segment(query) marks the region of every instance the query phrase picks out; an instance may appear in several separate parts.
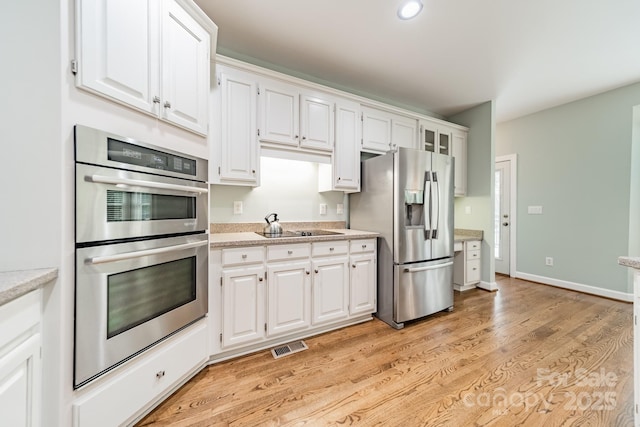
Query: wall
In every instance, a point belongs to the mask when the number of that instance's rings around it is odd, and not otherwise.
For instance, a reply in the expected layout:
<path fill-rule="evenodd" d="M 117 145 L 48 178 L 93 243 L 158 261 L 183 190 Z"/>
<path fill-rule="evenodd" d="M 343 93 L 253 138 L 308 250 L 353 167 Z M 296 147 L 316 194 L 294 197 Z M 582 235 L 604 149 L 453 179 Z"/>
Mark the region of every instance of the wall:
<path fill-rule="evenodd" d="M 634 207 L 630 202 L 630 195 L 637 195 L 640 188 L 637 169 L 638 149 L 632 154 L 632 108 L 640 99 L 640 84 L 634 84 L 497 125 L 496 155 L 518 154 L 517 245 L 517 275 L 545 282 L 559 281 L 560 285 L 607 295 L 616 298 L 626 298 L 632 290 L 627 270 L 617 265 L 617 256 L 628 254 L 630 247 L 630 223 L 636 220 L 635 239 L 638 240 L 637 219 L 639 215 L 637 197 Z M 527 215 L 528 205 L 543 205 L 543 215 Z M 632 155 L 636 155 L 635 178 L 632 186 L 631 173 Z M 545 256 L 554 257 L 554 267 L 545 266 Z"/>
<path fill-rule="evenodd" d="M 222 185 L 212 185 L 210 197 L 210 222 L 215 223 L 246 222 L 263 222 L 266 215 L 273 212 L 278 213 L 278 217 L 283 222 L 302 221 L 346 221 L 346 204 L 344 193 L 335 191 L 318 193 L 318 174 L 319 164 L 308 162 L 262 157 L 260 166 L 261 176 L 261 185 L 257 188 Z M 243 214 L 237 214 L 233 213 L 233 201 L 243 201 Z M 321 216 L 318 209 L 321 203 L 327 204 L 327 214 Z M 343 204 L 345 209 L 344 214 L 336 214 L 337 204 Z"/>
<path fill-rule="evenodd" d="M 467 197 L 458 197 L 455 201 L 455 228 L 474 229 L 483 230 L 484 234 L 482 250 L 482 280 L 481 287 L 492 290 L 496 289 L 495 282 L 495 270 L 493 253 L 494 241 L 494 228 L 493 224 L 494 210 L 494 160 L 495 156 L 494 147 L 495 117 L 493 100 L 485 103 L 448 118 L 451 122 L 470 127 L 467 144 Z M 466 206 L 472 210 L 470 214 L 465 213 Z"/>

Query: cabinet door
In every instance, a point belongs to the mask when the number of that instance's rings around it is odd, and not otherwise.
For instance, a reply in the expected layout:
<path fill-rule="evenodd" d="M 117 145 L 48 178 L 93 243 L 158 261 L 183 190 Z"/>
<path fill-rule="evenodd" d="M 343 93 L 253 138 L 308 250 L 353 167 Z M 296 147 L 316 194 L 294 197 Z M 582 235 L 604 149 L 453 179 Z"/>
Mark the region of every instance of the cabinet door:
<path fill-rule="evenodd" d="M 265 312 L 264 267 L 258 266 L 235 269 L 223 270 L 222 275 L 223 279 L 222 292 L 222 347 L 228 347 L 260 341 L 264 338 Z"/>
<path fill-rule="evenodd" d="M 161 96 L 158 92 L 159 84 L 159 3 L 154 0 L 146 0 L 132 2 L 128 0 L 79 0 L 77 4 L 77 50 L 79 67 L 77 77 L 78 86 L 101 94 L 146 112 L 158 113 L 154 98 Z"/>
<path fill-rule="evenodd" d="M 454 189 L 454 196 L 466 196 L 467 170 L 467 132 L 456 130 L 452 133 L 452 154 L 455 160 Z"/>
<path fill-rule="evenodd" d="M 220 81 L 221 87 L 221 141 L 220 178 L 224 181 L 236 181 L 253 185 L 257 184 L 257 167 L 258 151 L 256 114 L 257 116 L 257 83 L 248 76 L 241 73 L 222 72 Z"/>
<path fill-rule="evenodd" d="M 268 278 L 267 282 L 268 290 L 268 310 L 267 335 L 272 336 L 307 328 L 310 324 L 310 289 L 311 285 L 310 274 L 310 264 L 308 260 L 283 264 L 268 265 L 267 270 Z"/>
<path fill-rule="evenodd" d="M 298 146 L 299 142 L 299 95 L 297 89 L 288 85 L 271 81 L 265 81 L 260 87 L 260 108 L 261 118 L 260 141 L 268 142 L 293 146 Z"/>
<path fill-rule="evenodd" d="M 344 319 L 348 316 L 348 300 L 349 296 L 348 285 L 349 276 L 348 271 L 348 261 L 347 257 L 331 257 L 313 261 L 313 298 L 312 323 L 317 324 Z"/>
<path fill-rule="evenodd" d="M 360 187 L 360 158 L 359 145 L 361 128 L 359 119 L 360 115 L 359 104 L 345 101 L 339 101 L 336 105 L 336 143 L 333 161 L 333 181 L 335 190 L 359 191 Z"/>
<path fill-rule="evenodd" d="M 334 117 L 333 110 L 334 105 L 331 101 L 314 96 L 303 95 L 301 98 L 301 135 L 300 146 L 305 148 L 318 149 L 328 151 L 332 151 L 334 147 L 333 140 Z"/>
<path fill-rule="evenodd" d="M 417 136 L 418 132 L 417 125 L 417 120 L 402 116 L 394 115 L 392 123 L 392 135 L 391 140 L 392 144 L 392 148 L 404 147 L 409 148 L 417 148 Z"/>
<path fill-rule="evenodd" d="M 391 128 L 392 122 L 391 115 L 386 112 L 365 107 L 362 107 L 363 121 L 363 125 L 362 150 L 380 153 L 386 153 L 391 147 Z"/>
<path fill-rule="evenodd" d="M 35 334 L 0 358 L 0 412 L 2 416 L 2 425 L 11 426 L 40 426 L 39 415 L 40 408 L 39 404 L 40 398 L 39 394 L 40 384 L 40 334 Z"/>
<path fill-rule="evenodd" d="M 352 255 L 351 258 L 350 302 L 349 306 L 351 315 L 366 313 L 372 313 L 376 311 L 377 274 L 376 265 L 376 258 L 374 253 L 366 253 L 368 254 Z"/>
<path fill-rule="evenodd" d="M 164 3 L 162 38 L 162 117 L 176 124 L 206 136 L 208 129 L 209 61 L 210 39 L 209 33 L 203 28 L 181 7 L 173 0 L 169 0 Z"/>

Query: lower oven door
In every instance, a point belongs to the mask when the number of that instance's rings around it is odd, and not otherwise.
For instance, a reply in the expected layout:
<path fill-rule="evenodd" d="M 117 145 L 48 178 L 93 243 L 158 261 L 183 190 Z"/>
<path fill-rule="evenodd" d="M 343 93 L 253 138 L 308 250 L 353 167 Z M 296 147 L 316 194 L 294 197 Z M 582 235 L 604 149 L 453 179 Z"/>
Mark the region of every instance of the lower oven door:
<path fill-rule="evenodd" d="M 202 234 L 80 248 L 76 249 L 75 355 L 74 388 L 79 387 L 105 371 L 117 365 L 171 334 L 204 316 L 207 311 L 208 249 L 208 234 Z"/>
<path fill-rule="evenodd" d="M 452 257 L 440 260 L 394 266 L 394 291 L 395 297 L 394 320 L 399 323 L 423 317 L 443 310 L 453 306 L 453 262 Z"/>

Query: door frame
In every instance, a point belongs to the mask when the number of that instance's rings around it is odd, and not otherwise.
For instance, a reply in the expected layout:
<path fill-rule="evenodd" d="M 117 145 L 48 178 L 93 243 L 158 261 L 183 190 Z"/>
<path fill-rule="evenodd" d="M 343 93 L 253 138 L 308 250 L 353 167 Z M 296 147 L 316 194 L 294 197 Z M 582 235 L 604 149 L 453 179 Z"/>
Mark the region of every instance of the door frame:
<path fill-rule="evenodd" d="M 506 161 L 510 161 L 510 195 L 509 193 L 510 201 L 509 211 L 510 221 L 509 258 L 509 277 L 515 277 L 516 275 L 517 257 L 516 244 L 517 240 L 516 236 L 517 232 L 517 154 L 510 154 L 508 155 L 500 156 L 496 157 L 494 162 Z M 495 257 L 492 252 L 492 257 Z"/>

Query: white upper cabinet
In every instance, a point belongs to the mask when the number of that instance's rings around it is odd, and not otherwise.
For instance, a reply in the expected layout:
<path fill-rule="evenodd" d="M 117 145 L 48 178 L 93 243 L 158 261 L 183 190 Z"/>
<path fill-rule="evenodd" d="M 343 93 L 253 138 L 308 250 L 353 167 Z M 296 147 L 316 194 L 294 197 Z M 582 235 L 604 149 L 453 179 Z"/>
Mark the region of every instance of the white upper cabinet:
<path fill-rule="evenodd" d="M 378 153 L 383 153 L 400 147 L 413 148 L 417 148 L 417 120 L 412 118 L 364 106 L 362 108 L 362 126 L 363 130 L 362 147 L 363 151 Z"/>
<path fill-rule="evenodd" d="M 77 86 L 124 104 L 199 134 L 206 135 L 208 127 L 209 60 L 211 50 L 215 48 L 217 28 L 190 0 L 137 1 L 117 0 L 77 0 L 77 19 L 76 38 Z"/>
<path fill-rule="evenodd" d="M 361 139 L 360 107 L 358 103 L 340 100 L 336 105 L 336 140 L 333 164 L 333 190 L 346 191 L 360 191 L 360 152 L 358 143 Z"/>
<path fill-rule="evenodd" d="M 454 129 L 452 133 L 452 155 L 455 160 L 454 166 L 455 170 L 454 183 L 454 196 L 466 196 L 467 172 L 467 132 L 465 131 Z"/>
<path fill-rule="evenodd" d="M 420 120 L 420 149 L 427 151 L 448 155 L 452 154 L 451 142 L 452 136 L 452 129 L 445 125 L 434 121 L 426 120 Z"/>
<path fill-rule="evenodd" d="M 334 104 L 330 97 L 303 91 L 299 87 L 268 79 L 264 79 L 260 85 L 260 142 L 317 150 L 333 151 L 333 108 Z"/>
<path fill-rule="evenodd" d="M 257 118 L 257 81 L 253 75 L 230 68 L 218 66 L 220 71 L 219 78 L 219 87 L 214 93 L 214 123 L 220 123 L 219 128 L 212 131 L 221 141 L 213 148 L 218 148 L 219 152 L 211 157 L 210 163 L 213 168 L 210 174 L 212 182 L 216 182 L 216 175 L 221 183 L 255 186 L 259 184 L 258 161 Z"/>

